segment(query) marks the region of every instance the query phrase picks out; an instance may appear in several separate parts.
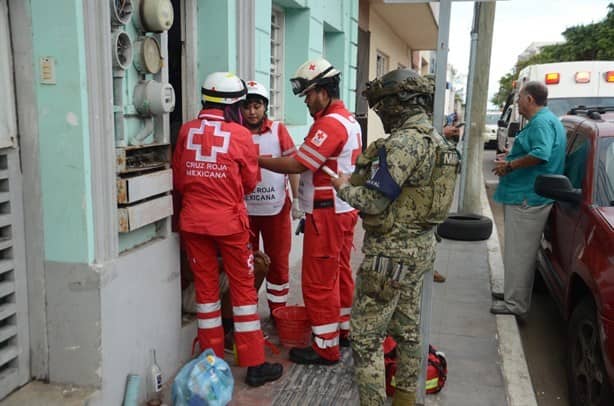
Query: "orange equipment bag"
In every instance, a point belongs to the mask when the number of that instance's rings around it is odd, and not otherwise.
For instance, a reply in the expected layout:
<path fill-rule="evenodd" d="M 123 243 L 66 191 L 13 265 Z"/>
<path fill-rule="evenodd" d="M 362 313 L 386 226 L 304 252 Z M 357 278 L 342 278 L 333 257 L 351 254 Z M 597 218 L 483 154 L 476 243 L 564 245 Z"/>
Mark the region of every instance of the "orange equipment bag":
<path fill-rule="evenodd" d="M 440 392 L 445 384 L 447 377 L 447 361 L 443 352 L 439 351 L 431 345 L 429 346 L 428 362 L 426 384 L 426 394 L 432 394 Z"/>
<path fill-rule="evenodd" d="M 396 371 L 397 356 L 396 351 L 397 344 L 395 340 L 391 337 L 387 336 L 383 344 L 384 355 L 385 369 L 386 391 L 386 396 L 393 396 L 395 389 L 395 385 L 394 378 Z"/>
<path fill-rule="evenodd" d="M 431 345 L 429 345 L 428 364 L 426 383 L 426 394 L 439 393 L 445 384 L 447 377 L 447 361 L 443 352 L 439 351 Z M 397 367 L 397 355 L 396 351 L 397 343 L 392 337 L 387 336 L 383 344 L 385 368 L 386 388 L 386 392 L 387 396 L 393 396 L 396 387 L 395 380 L 395 375 Z"/>

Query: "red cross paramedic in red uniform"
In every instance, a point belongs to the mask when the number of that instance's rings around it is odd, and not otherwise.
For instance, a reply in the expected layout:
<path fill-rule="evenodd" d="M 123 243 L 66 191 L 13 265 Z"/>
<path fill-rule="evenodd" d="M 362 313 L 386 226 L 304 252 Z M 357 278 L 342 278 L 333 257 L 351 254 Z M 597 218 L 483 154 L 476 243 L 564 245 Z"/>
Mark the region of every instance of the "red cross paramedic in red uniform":
<path fill-rule="evenodd" d="M 201 349 L 212 348 L 218 357 L 224 357 L 224 333 L 222 325 L 217 253 L 221 254 L 229 281 L 234 323 L 234 339 L 240 365 L 247 367 L 246 383 L 252 386 L 258 386 L 277 379 L 282 375 L 282 365 L 264 362 L 264 339 L 257 310 L 257 293 L 254 287 L 254 275 L 253 256 L 249 241 L 249 224 L 244 198 L 246 192 L 251 192 L 259 181 L 256 146 L 252 143 L 250 131 L 234 121 L 240 121 L 239 102 L 245 98 L 246 90 L 245 84 L 234 74 L 226 72 L 214 72 L 206 78 L 202 87 L 203 108 L 196 119 L 185 123 L 180 129 L 173 159 L 174 188 L 180 200 L 179 228 L 194 278 L 197 306 L 199 344 Z"/>
<path fill-rule="evenodd" d="M 286 306 L 289 288 L 289 259 L 292 235 L 290 215 L 291 207 L 294 215 L 298 201 L 298 175 L 285 175 L 262 169 L 260 182 L 252 193 L 245 197 L 252 234 L 252 248 L 258 251 L 260 235 L 262 235 L 264 250 L 270 259 L 269 271 L 266 276 L 266 289 L 268 302 L 271 314 L 275 308 Z M 296 151 L 295 145 L 283 122 L 269 120 L 266 113 L 269 101 L 269 93 L 263 85 L 255 81 L 247 81 L 247 99 L 242 103 L 241 110 L 245 126 L 252 132 L 252 138 L 258 149 L 260 156 L 274 157 L 293 156 Z M 288 177 L 292 186 L 292 195 L 295 201 L 291 203 L 288 187 Z"/>
<path fill-rule="evenodd" d="M 333 364 L 339 361 L 340 328 L 342 344 L 349 345 L 349 321 L 353 296 L 354 284 L 349 261 L 354 229 L 357 219 L 357 211 L 337 197 L 326 171 L 335 174 L 339 172 L 353 173 L 355 160 L 361 151 L 361 128 L 339 98 L 339 72 L 326 59 L 318 59 L 304 63 L 291 80 L 294 93 L 305 97 L 305 102 L 315 121 L 295 157 L 275 158 L 259 158 L 260 166 L 281 173 L 301 173 L 299 196 L 301 208 L 306 214 L 303 248 L 302 269 L 302 281 L 303 297 L 312 328 L 314 338 L 311 346 L 306 348 L 294 348 L 290 350 L 290 361 L 305 364 Z"/>

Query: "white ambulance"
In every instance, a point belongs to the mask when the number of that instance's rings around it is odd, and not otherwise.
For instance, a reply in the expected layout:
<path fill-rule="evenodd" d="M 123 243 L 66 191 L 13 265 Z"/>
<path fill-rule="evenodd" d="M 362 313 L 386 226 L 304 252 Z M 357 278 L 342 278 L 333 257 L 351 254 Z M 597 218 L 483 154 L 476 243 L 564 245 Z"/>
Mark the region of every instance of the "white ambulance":
<path fill-rule="evenodd" d="M 508 99 L 499 121 L 499 127 L 497 137 L 497 149 L 500 150 L 507 146 L 507 138 L 513 136 L 525 126 L 526 120 L 518 114 L 517 103 L 519 89 L 526 83 L 530 81 L 540 81 L 548 87 L 548 108 L 556 115 L 560 117 L 570 112 L 573 108 L 581 106 L 590 107 L 614 106 L 614 61 L 575 61 L 573 62 L 562 62 L 532 65 L 526 67 L 520 72 L 513 92 Z"/>

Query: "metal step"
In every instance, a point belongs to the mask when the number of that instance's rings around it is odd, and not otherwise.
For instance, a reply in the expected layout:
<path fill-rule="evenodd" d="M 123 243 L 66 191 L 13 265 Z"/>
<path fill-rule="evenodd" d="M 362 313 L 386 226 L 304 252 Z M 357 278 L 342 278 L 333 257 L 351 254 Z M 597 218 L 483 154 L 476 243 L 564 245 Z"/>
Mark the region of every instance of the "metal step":
<path fill-rule="evenodd" d="M 5 341 L 17 335 L 17 326 L 13 325 L 6 325 L 8 326 L 0 327 L 0 343 Z"/>
<path fill-rule="evenodd" d="M 0 349 L 0 366 L 2 366 L 6 364 L 16 358 L 18 354 L 18 347 L 15 345 L 7 345 Z"/>
<path fill-rule="evenodd" d="M 13 246 L 13 243 L 11 238 L 0 238 L 0 251 L 4 250 Z"/>
<path fill-rule="evenodd" d="M 0 305 L 0 320 L 3 320 L 16 314 L 17 310 L 17 307 L 15 303 L 8 303 Z"/>
<path fill-rule="evenodd" d="M 11 271 L 15 268 L 13 259 L 0 259 L 0 274 L 2 274 L 6 272 Z"/>
<path fill-rule="evenodd" d="M 13 391 L 17 387 L 23 384 L 20 380 L 18 368 L 14 367 L 9 367 L 0 372 L 0 399 L 3 398 Z M 19 404 L 28 404 L 24 402 Z"/>
<path fill-rule="evenodd" d="M 12 224 L 12 215 L 10 214 L 0 214 L 0 227 L 3 227 L 8 226 Z"/>
<path fill-rule="evenodd" d="M 1 282 L 0 285 L 0 298 L 6 296 L 15 292 L 15 286 L 14 282 Z"/>

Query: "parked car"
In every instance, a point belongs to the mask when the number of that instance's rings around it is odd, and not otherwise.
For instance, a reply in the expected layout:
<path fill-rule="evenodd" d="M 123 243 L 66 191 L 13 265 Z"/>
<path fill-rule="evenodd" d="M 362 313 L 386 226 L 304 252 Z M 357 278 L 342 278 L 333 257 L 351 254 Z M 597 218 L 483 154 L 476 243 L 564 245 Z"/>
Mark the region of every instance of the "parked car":
<path fill-rule="evenodd" d="M 484 140 L 484 144 L 485 148 L 495 149 L 497 145 L 497 136 L 498 120 L 502 112 L 496 111 L 487 111 L 485 118 L 484 127 L 482 134 Z"/>
<path fill-rule="evenodd" d="M 498 126 L 496 135 L 497 139 L 496 150 L 498 154 L 506 151 L 506 150 L 510 149 L 510 140 L 515 137 L 519 130 L 519 123 L 518 118 L 517 105 L 514 101 L 516 93 L 512 92 L 508 96 L 505 104 L 496 126 Z"/>
<path fill-rule="evenodd" d="M 565 169 L 565 175 L 542 175 L 535 181 L 535 192 L 555 201 L 543 234 L 538 257 L 538 270 L 568 324 L 567 340 L 568 356 L 568 375 L 571 404 L 575 406 L 597 406 L 614 405 L 614 265 L 614 106 L 594 108 L 572 109 L 571 114 L 561 118 L 567 132 L 567 143 Z"/>

